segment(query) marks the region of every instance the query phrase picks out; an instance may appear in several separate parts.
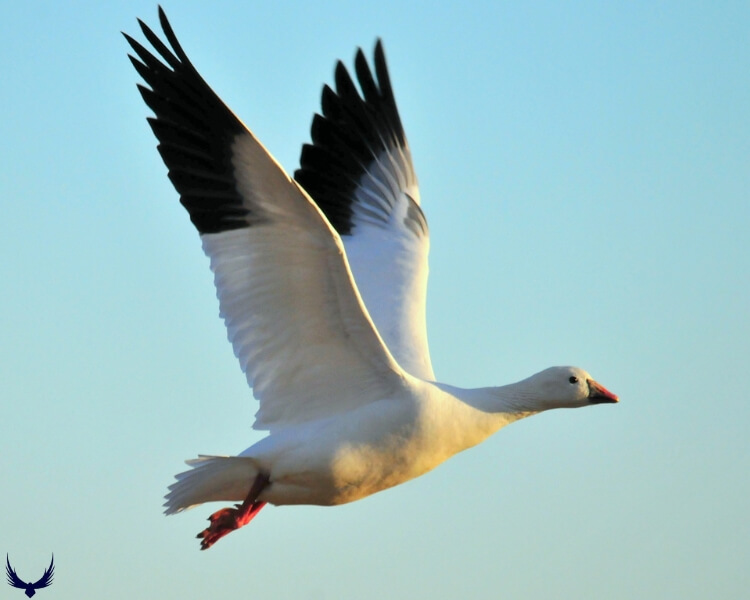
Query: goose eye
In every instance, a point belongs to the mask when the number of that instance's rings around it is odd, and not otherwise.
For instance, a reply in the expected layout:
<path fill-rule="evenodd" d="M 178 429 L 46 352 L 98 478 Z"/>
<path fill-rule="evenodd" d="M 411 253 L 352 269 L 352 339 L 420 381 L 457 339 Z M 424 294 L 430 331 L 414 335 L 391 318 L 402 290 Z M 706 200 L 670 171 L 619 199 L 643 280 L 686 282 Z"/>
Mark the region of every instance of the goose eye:
<path fill-rule="evenodd" d="M 569 382 L 572 384 L 578 383 L 579 380 L 578 377 L 574 376 L 572 376 L 569 378 Z"/>

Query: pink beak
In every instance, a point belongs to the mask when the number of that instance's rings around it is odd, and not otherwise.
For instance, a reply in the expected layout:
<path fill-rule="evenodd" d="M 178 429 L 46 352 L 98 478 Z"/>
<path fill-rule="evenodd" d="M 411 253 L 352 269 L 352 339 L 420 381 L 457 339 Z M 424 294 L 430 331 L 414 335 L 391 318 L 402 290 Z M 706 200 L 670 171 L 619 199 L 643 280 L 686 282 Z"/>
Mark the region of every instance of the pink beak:
<path fill-rule="evenodd" d="M 587 380 L 589 387 L 589 399 L 592 404 L 609 403 L 617 403 L 619 400 L 618 396 L 614 394 L 592 379 Z"/>

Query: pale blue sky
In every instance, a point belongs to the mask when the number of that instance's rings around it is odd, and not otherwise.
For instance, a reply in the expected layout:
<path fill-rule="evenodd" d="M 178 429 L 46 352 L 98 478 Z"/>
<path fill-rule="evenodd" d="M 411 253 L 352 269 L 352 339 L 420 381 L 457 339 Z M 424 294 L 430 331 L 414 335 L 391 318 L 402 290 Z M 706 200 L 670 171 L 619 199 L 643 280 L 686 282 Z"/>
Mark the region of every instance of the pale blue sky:
<path fill-rule="evenodd" d="M 161 515 L 161 496 L 184 460 L 201 453 L 236 453 L 259 438 L 250 428 L 256 407 L 226 341 L 205 256 L 157 153 L 120 29 L 140 37 L 136 16 L 157 27 L 155 2 L 5 2 L 0 9 L 0 65 L 4 119 L 0 120 L 1 282 L 0 555 L 8 552 L 21 577 L 38 578 L 55 552 L 57 576 L 44 598 L 381 599 L 692 599 L 744 597 L 750 584 L 750 451 L 747 373 L 750 345 L 750 6 L 747 2 L 383 2 L 179 2 L 164 5 L 182 45 L 207 80 L 289 170 L 294 169 L 324 82 L 331 82 L 334 62 L 383 37 L 395 91 L 414 156 L 432 237 L 428 319 L 434 366 L 441 381 L 476 387 L 515 381 L 552 364 L 580 364 L 623 399 L 619 405 L 550 413 L 522 421 L 414 482 L 342 508 L 266 508 L 252 524 L 202 554 L 194 537 L 217 504 L 167 519 Z M 22 594 L 0 584 L 0 598 Z"/>

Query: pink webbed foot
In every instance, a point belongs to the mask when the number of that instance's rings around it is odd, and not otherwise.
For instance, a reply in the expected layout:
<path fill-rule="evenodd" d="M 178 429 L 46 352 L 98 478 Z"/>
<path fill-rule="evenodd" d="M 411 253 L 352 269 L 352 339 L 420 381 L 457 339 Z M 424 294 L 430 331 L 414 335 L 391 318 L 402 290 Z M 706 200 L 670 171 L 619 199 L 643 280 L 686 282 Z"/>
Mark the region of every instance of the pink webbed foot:
<path fill-rule="evenodd" d="M 225 508 L 215 512 L 209 517 L 210 525 L 195 537 L 201 539 L 201 550 L 206 550 L 227 534 L 248 524 L 266 504 L 266 502 L 256 501 L 259 495 L 269 483 L 270 479 L 268 475 L 261 473 L 256 476 L 245 500 L 233 508 Z"/>
<path fill-rule="evenodd" d="M 244 526 L 250 522 L 264 506 L 266 502 L 253 502 L 247 506 L 244 504 L 237 504 L 235 508 L 224 508 L 214 513 L 209 517 L 210 525 L 196 536 L 202 541 L 201 542 L 201 550 L 205 550 L 209 548 L 220 539 L 231 532 Z"/>

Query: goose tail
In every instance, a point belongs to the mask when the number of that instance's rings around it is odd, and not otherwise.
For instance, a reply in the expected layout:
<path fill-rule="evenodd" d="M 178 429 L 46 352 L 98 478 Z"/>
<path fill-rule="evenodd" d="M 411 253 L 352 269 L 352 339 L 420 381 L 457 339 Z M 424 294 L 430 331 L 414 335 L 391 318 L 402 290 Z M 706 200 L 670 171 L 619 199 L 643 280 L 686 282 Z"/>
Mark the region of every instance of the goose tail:
<path fill-rule="evenodd" d="M 213 456 L 201 455 L 197 458 L 185 461 L 191 468 L 175 476 L 176 481 L 168 487 L 170 491 L 165 496 L 165 514 L 171 515 L 207 502 L 218 501 L 243 501 L 247 493 L 248 486 L 255 480 L 259 470 L 253 458 L 237 456 Z"/>

